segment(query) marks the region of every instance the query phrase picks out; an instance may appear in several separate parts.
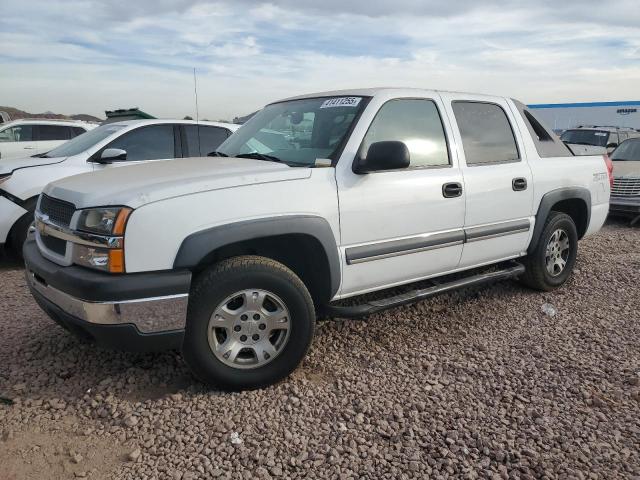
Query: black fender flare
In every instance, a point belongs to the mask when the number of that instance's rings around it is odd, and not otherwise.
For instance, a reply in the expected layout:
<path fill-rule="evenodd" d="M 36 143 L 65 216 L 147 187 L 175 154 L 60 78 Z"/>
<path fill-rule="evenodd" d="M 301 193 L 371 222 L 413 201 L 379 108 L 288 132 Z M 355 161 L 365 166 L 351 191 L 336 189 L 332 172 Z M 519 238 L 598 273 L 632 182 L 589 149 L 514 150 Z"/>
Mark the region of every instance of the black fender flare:
<path fill-rule="evenodd" d="M 587 228 L 590 223 L 591 209 L 591 193 L 587 188 L 581 187 L 563 187 L 546 193 L 542 198 L 537 211 L 535 224 L 531 240 L 528 249 L 528 253 L 531 254 L 535 248 L 541 235 L 546 220 L 554 205 L 560 201 L 572 199 L 579 199 L 585 202 L 587 210 Z"/>
<path fill-rule="evenodd" d="M 341 265 L 339 252 L 333 232 L 329 224 L 324 218 L 310 215 L 288 215 L 235 222 L 206 229 L 192 234 L 186 237 L 180 246 L 174 261 L 174 269 L 192 269 L 199 265 L 211 252 L 225 246 L 242 241 L 291 234 L 301 234 L 313 237 L 321 244 L 329 264 L 331 292 L 332 298 L 338 291 L 341 280 Z"/>

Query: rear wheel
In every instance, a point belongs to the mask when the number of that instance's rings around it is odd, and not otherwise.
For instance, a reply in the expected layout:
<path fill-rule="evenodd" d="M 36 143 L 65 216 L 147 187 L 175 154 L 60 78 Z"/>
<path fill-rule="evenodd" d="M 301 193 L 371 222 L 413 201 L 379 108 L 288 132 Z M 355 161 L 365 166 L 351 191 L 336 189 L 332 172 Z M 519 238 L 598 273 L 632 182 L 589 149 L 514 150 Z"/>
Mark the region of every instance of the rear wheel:
<path fill-rule="evenodd" d="M 526 271 L 520 280 L 526 285 L 532 288 L 545 291 L 550 291 L 564 284 L 570 276 L 576 261 L 578 244 L 577 230 L 573 219 L 565 213 L 552 211 L 546 221 L 540 238 L 533 252 L 524 259 Z"/>
<path fill-rule="evenodd" d="M 189 301 L 189 309 L 182 350 L 185 360 L 195 375 L 205 383 L 226 389 L 237 390 L 263 387 L 274 383 L 288 376 L 302 360 L 307 351 L 313 337 L 315 322 L 314 306 L 310 295 L 302 281 L 290 269 L 279 263 L 263 257 L 245 256 L 225 260 L 207 270 L 195 279 Z"/>

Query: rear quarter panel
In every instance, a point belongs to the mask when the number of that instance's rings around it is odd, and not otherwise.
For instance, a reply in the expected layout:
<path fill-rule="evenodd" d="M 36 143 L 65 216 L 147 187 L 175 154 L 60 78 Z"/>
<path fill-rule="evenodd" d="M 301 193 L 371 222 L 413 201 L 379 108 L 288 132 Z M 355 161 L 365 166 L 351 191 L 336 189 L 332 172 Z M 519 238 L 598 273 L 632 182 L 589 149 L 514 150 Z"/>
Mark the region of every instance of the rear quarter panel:
<path fill-rule="evenodd" d="M 608 214 L 610 191 L 610 187 L 607 169 L 603 155 L 571 156 L 540 158 L 524 120 L 517 111 L 515 105 L 511 104 L 524 145 L 524 151 L 532 172 L 534 193 L 533 204 L 533 214 L 535 215 L 544 195 L 555 190 L 566 188 L 585 188 L 591 193 L 591 218 L 585 236 L 597 232 L 603 225 Z"/>

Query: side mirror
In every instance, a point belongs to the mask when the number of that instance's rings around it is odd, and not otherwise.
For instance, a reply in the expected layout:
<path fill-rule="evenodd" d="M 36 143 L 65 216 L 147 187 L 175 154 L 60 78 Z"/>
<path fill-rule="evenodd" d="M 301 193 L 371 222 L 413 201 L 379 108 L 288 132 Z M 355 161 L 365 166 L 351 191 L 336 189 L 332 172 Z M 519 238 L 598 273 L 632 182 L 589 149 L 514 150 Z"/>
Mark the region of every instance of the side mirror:
<path fill-rule="evenodd" d="M 126 160 L 127 156 L 127 152 L 125 150 L 116 148 L 107 148 L 101 153 L 98 163 L 110 163 L 114 161 L 122 161 Z"/>
<path fill-rule="evenodd" d="M 358 174 L 363 174 L 371 172 L 379 171 L 403 169 L 409 167 L 410 163 L 410 153 L 405 143 L 398 141 L 381 141 L 370 144 L 366 158 L 362 158 L 358 157 L 354 165 L 353 171 Z"/>
<path fill-rule="evenodd" d="M 618 147 L 618 144 L 614 142 L 607 144 L 606 148 L 609 153 L 610 153 Z"/>

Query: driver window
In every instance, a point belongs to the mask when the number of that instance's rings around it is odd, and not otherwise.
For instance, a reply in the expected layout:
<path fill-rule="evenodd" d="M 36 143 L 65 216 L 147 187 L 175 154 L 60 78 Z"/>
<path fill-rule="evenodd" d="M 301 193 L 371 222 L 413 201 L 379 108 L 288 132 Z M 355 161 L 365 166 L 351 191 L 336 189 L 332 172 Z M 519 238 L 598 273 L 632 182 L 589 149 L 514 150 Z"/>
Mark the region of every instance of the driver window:
<path fill-rule="evenodd" d="M 109 144 L 107 148 L 115 148 L 127 151 L 127 161 L 155 160 L 160 159 L 169 159 L 175 157 L 174 133 L 172 124 L 164 124 L 138 128 L 123 135 Z"/>
<path fill-rule="evenodd" d="M 446 166 L 450 164 L 447 145 L 444 130 L 438 110 L 434 102 L 430 100 L 414 99 L 395 99 L 384 104 L 377 113 L 363 141 L 361 148 L 361 155 L 366 156 L 369 146 L 373 143 L 383 141 L 401 141 L 406 145 L 410 153 L 410 167 L 423 167 Z"/>
<path fill-rule="evenodd" d="M 32 135 L 32 125 L 22 125 L 8 128 L 0 132 L 0 142 L 25 142 L 33 140 Z"/>

